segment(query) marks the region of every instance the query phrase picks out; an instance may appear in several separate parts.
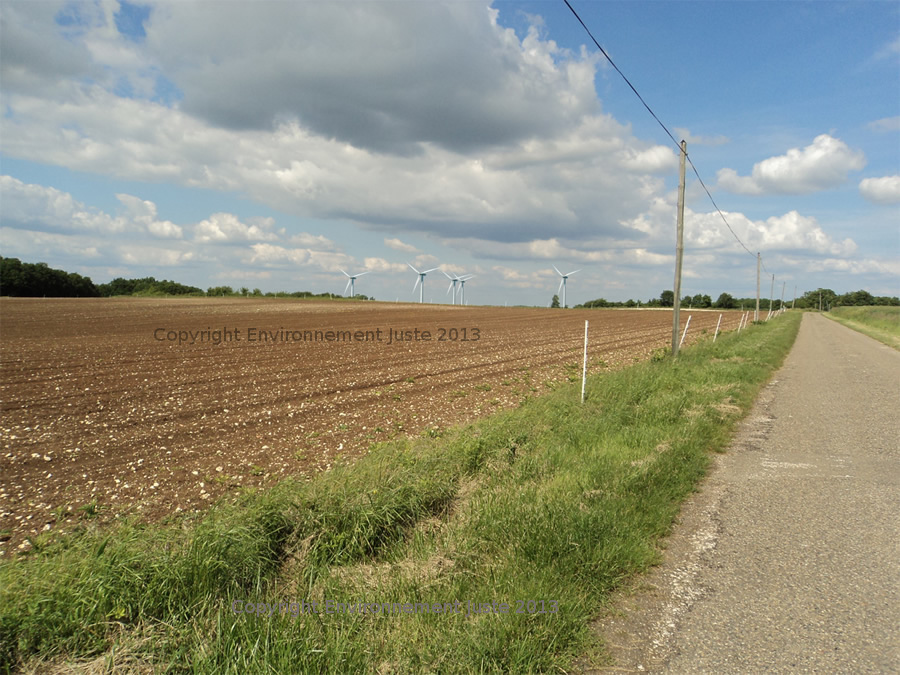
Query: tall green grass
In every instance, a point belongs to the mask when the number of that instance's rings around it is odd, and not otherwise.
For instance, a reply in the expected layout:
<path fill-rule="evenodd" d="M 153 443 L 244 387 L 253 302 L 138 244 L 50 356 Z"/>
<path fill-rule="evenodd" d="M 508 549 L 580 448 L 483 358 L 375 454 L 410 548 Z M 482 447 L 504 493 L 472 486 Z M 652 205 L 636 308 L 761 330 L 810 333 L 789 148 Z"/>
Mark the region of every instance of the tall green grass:
<path fill-rule="evenodd" d="M 684 350 L 678 359 L 647 363 L 588 380 L 586 404 L 579 403 L 580 387 L 569 386 L 441 437 L 391 442 L 351 465 L 340 466 L 308 483 L 288 483 L 217 506 L 193 524 L 145 526 L 131 523 L 62 540 L 26 558 L 0 565 L 0 669 L 42 669 L 97 660 L 106 668 L 125 667 L 191 672 L 423 672 L 546 671 L 567 668 L 578 655 L 597 652 L 586 628 L 614 587 L 658 561 L 658 540 L 669 531 L 680 504 L 706 470 L 710 452 L 724 448 L 738 420 L 792 345 L 801 315 L 791 314 Z M 448 612 L 325 613 L 326 602 L 453 605 Z M 467 613 L 469 603 L 506 603 L 509 612 Z M 234 612 L 249 602 L 277 608 L 270 616 Z M 317 603 L 318 612 L 303 612 L 302 603 Z"/>
<path fill-rule="evenodd" d="M 888 306 L 848 306 L 835 308 L 825 315 L 851 328 L 876 339 L 896 349 L 900 349 L 900 307 Z"/>

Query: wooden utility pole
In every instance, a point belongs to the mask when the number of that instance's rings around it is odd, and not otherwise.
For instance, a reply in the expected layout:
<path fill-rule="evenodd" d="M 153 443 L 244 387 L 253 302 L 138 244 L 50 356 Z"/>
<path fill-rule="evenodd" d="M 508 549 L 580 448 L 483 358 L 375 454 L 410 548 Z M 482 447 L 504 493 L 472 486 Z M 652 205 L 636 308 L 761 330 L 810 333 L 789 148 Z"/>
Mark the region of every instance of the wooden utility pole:
<path fill-rule="evenodd" d="M 784 297 L 786 285 L 786 281 L 784 282 L 783 283 L 783 287 L 782 294 L 779 307 L 779 311 L 783 310 L 784 304 Z"/>
<path fill-rule="evenodd" d="M 761 255 L 758 251 L 757 260 L 757 272 L 756 295 L 756 306 L 754 316 L 754 322 L 759 322 L 760 294 L 760 275 Z"/>
<path fill-rule="evenodd" d="M 679 175 L 679 188 L 677 204 L 677 226 L 676 249 L 676 260 L 674 286 L 673 311 L 672 352 L 673 357 L 677 356 L 680 344 L 679 337 L 681 277 L 682 273 L 683 245 L 685 186 L 686 141 L 682 139 L 681 144 Z"/>

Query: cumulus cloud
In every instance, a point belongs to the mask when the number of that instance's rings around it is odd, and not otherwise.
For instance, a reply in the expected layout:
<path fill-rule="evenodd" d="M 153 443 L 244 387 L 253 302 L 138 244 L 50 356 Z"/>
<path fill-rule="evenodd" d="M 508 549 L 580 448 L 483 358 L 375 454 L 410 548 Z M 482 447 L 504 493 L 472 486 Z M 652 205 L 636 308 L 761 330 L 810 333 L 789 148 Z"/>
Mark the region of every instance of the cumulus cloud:
<path fill-rule="evenodd" d="M 145 232 L 157 238 L 182 238 L 182 228 L 170 221 L 157 219 L 157 206 L 152 202 L 127 194 L 116 194 L 124 209 L 124 213 L 114 216 L 79 202 L 70 194 L 51 187 L 35 184 L 27 184 L 13 177 L 5 175 L 0 177 L 0 199 L 3 205 L 0 220 L 4 225 L 38 230 L 74 233 L 100 233 L 115 234 Z"/>
<path fill-rule="evenodd" d="M 154 266 L 173 267 L 185 265 L 195 257 L 193 252 L 180 249 L 141 245 L 142 246 L 125 246 L 119 247 L 121 261 L 131 266 Z"/>
<path fill-rule="evenodd" d="M 416 247 L 405 243 L 398 238 L 385 238 L 384 241 L 385 245 L 394 250 L 402 252 L 415 254 L 421 252 Z"/>
<path fill-rule="evenodd" d="M 754 165 L 751 176 L 740 176 L 734 169 L 724 168 L 718 172 L 718 186 L 735 193 L 751 195 L 774 194 L 807 194 L 835 187 L 843 183 L 850 171 L 860 170 L 866 165 L 865 155 L 860 151 L 851 149 L 842 141 L 827 134 L 823 134 L 816 137 L 811 144 L 803 148 L 792 148 L 783 155 L 769 158 Z"/>
<path fill-rule="evenodd" d="M 46 90 L 11 88 L 0 126 L 8 156 L 124 178 L 238 192 L 278 210 L 304 217 L 345 220 L 379 231 L 432 233 L 452 228 L 460 235 L 518 242 L 553 234 L 577 239 L 601 229 L 615 234 L 619 221 L 638 210 L 678 167 L 674 149 L 637 140 L 629 128 L 601 112 L 594 87 L 594 58 L 566 52 L 531 29 L 523 38 L 497 24 L 497 12 L 480 3 L 413 3 L 399 12 L 395 3 L 230 3 L 210 22 L 207 3 L 153 4 L 142 44 L 119 40 L 115 48 L 141 55 L 141 63 L 88 50 L 90 59 L 127 80 L 131 94 L 122 97 L 108 79 L 53 76 L 71 86 Z M 158 97 L 140 97 L 134 74 L 144 68 L 177 82 L 185 97 L 174 107 Z M 75 44 L 113 40 L 107 26 L 70 38 Z M 284 25 L 298 26 L 298 34 L 284 39 Z M 332 35 L 339 24 L 343 39 Z"/>
<path fill-rule="evenodd" d="M 900 203 L 900 175 L 889 176 L 874 178 L 867 178 L 862 180 L 859 185 L 860 194 L 867 200 L 874 203 L 882 205 L 888 205 Z"/>
<path fill-rule="evenodd" d="M 279 239 L 279 234 L 271 230 L 274 223 L 274 218 L 260 218 L 249 224 L 241 222 L 234 214 L 226 213 L 215 213 L 208 218 L 198 223 L 194 228 L 195 237 L 198 242 L 205 243 L 220 243 L 273 241 Z M 285 234 L 282 229 L 280 234 Z"/>
<path fill-rule="evenodd" d="M 746 253 L 734 235 L 753 252 L 760 251 L 804 251 L 810 253 L 846 256 L 853 254 L 857 249 L 856 243 L 849 237 L 839 241 L 826 232 L 816 218 L 802 215 L 796 209 L 779 216 L 773 216 L 763 220 L 754 220 L 742 213 L 722 211 L 734 234 L 729 231 L 718 212 L 699 212 L 685 207 L 685 247 L 695 252 L 707 250 L 725 250 Z M 646 233 L 652 239 L 674 239 L 673 231 L 674 195 L 656 199 L 648 210 L 627 223 L 635 230 Z"/>
<path fill-rule="evenodd" d="M 799 269 L 805 273 L 837 272 L 853 275 L 876 275 L 895 280 L 900 276 L 900 262 L 896 259 L 881 259 L 869 257 L 858 259 L 834 258 L 829 257 L 819 258 L 798 258 L 784 257 L 785 264 Z M 883 294 L 896 294 L 896 286 Z"/>
<path fill-rule="evenodd" d="M 272 129 L 278 120 L 295 119 L 315 134 L 378 152 L 406 154 L 420 152 L 419 143 L 432 143 L 458 152 L 491 144 L 513 143 L 571 123 L 597 110 L 593 86 L 594 58 L 564 53 L 553 41 L 541 40 L 535 27 L 522 39 L 498 24 L 496 10 L 481 2 L 405 3 L 400 11 L 393 3 L 338 3 L 267 3 L 231 3 L 215 10 L 215 21 L 210 21 L 210 7 L 202 3 L 171 3 L 156 6 L 146 27 L 146 48 L 183 93 L 182 109 L 217 126 L 232 129 Z"/>
<path fill-rule="evenodd" d="M 126 220 L 116 219 L 97 209 L 89 207 L 74 199 L 72 195 L 54 188 L 35 184 L 27 184 L 11 176 L 3 175 L 0 179 L 0 202 L 3 206 L 0 216 L 0 223 L 7 226 L 47 231 L 76 232 L 100 232 L 109 233 L 122 232 L 126 227 Z"/>
<path fill-rule="evenodd" d="M 327 271 L 334 271 L 353 263 L 353 257 L 339 252 L 318 250 L 298 247 L 292 248 L 275 244 L 263 243 L 257 243 L 250 246 L 251 254 L 245 257 L 245 263 L 252 265 L 259 265 L 265 267 L 283 267 L 288 265 L 303 266 L 314 266 Z"/>
<path fill-rule="evenodd" d="M 157 208 L 154 203 L 131 195 L 123 194 L 116 194 L 117 199 L 126 207 L 129 220 L 143 227 L 152 235 L 162 238 L 175 238 L 179 239 L 184 235 L 181 227 L 169 221 L 160 221 L 157 217 Z"/>

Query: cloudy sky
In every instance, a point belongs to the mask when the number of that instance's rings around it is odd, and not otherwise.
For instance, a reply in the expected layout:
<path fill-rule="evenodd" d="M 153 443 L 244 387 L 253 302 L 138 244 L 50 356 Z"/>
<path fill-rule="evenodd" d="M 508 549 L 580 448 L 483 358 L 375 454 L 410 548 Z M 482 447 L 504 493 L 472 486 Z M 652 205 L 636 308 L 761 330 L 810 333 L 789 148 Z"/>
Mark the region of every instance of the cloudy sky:
<path fill-rule="evenodd" d="M 406 265 L 477 275 L 465 288 L 470 304 L 548 304 L 560 281 L 553 269 L 580 270 L 568 283 L 569 305 L 600 297 L 648 299 L 673 286 L 678 155 L 676 147 L 602 56 L 563 2 L 389 0 L 293 2 L 235 0 L 163 3 L 6 1 L 0 2 L 0 253 L 85 274 L 98 282 L 150 275 L 196 285 L 343 293 L 346 281 L 340 271 L 372 273 L 359 279 L 355 290 L 382 300 L 412 300 L 415 275 Z M 686 139 L 691 158 L 735 235 L 689 170 L 683 292 L 750 296 L 755 292 L 757 250 L 787 296 L 819 287 L 900 295 L 900 6 L 897 2 L 572 1 L 587 26 L 677 139 Z M 445 303 L 448 281 L 436 271 L 427 277 L 425 299 Z"/>

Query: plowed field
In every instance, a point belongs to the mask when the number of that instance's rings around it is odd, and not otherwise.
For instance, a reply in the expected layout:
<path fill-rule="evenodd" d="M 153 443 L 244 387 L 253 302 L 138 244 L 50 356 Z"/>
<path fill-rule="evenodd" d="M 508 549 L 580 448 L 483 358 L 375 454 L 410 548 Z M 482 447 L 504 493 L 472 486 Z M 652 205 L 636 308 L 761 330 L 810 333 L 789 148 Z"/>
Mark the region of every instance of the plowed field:
<path fill-rule="evenodd" d="M 447 426 L 508 406 L 580 377 L 585 319 L 590 321 L 589 373 L 597 373 L 645 359 L 671 340 L 671 312 L 648 310 L 574 310 L 479 308 L 427 305 L 239 299 L 5 299 L 0 300 L 0 441 L 0 555 L 30 546 L 25 537 L 116 514 L 135 513 L 153 518 L 201 507 L 230 489 L 271 484 L 285 475 L 309 475 L 367 451 L 372 444 L 400 435 L 435 434 Z M 682 322 L 693 316 L 686 343 L 713 333 L 719 312 L 682 310 Z M 725 312 L 721 329 L 735 330 L 741 313 Z"/>

